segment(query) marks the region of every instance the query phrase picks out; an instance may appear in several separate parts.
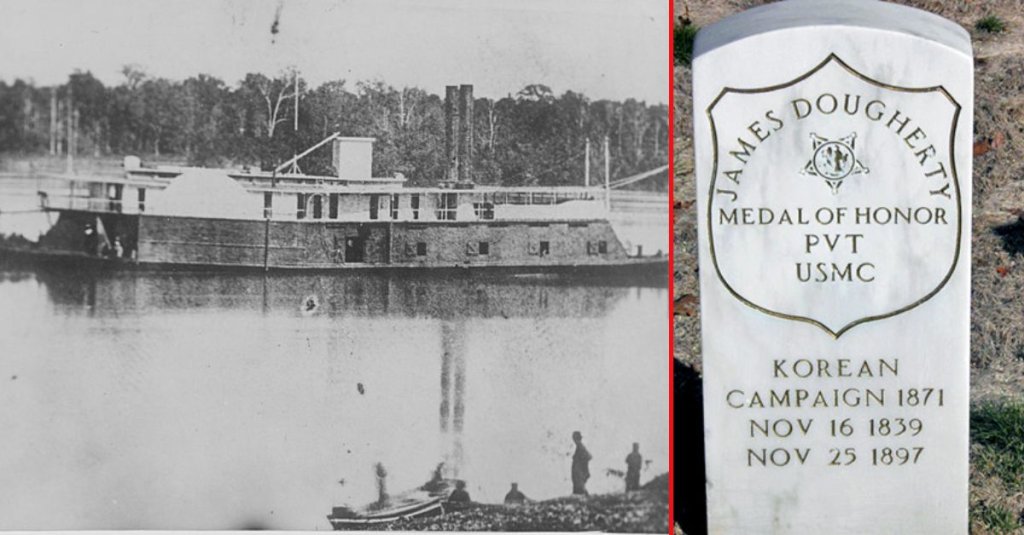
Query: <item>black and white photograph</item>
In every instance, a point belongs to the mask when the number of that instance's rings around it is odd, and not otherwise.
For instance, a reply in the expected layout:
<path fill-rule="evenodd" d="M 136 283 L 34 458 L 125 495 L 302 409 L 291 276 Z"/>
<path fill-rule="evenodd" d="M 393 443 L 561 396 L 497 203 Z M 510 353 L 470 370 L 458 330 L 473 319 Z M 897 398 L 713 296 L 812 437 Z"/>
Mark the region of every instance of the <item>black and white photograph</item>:
<path fill-rule="evenodd" d="M 667 533 L 670 521 L 670 119 L 670 6 L 663 0 L 0 0 L 0 530 L 212 530 L 589 531 Z"/>

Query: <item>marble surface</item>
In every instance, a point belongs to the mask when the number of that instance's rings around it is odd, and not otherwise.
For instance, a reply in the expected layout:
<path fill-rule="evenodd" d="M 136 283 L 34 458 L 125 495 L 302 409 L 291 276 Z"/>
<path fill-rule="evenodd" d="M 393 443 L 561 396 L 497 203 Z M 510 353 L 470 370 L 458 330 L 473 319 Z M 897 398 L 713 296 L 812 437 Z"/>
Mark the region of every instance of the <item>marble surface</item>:
<path fill-rule="evenodd" d="M 927 11 L 876 0 L 788 0 L 750 9 L 735 15 L 723 24 L 715 24 L 704 28 L 701 38 L 695 43 L 694 56 L 697 57 L 716 48 L 756 34 L 806 26 L 809 22 L 817 26 L 849 26 L 891 31 L 914 35 L 951 47 L 967 55 L 973 53 L 969 33 L 956 23 Z"/>
<path fill-rule="evenodd" d="M 793 0 L 759 8 L 724 21 L 699 34 L 694 63 L 695 148 L 697 165 L 709 524 L 711 533 L 831 534 L 850 533 L 958 534 L 967 532 L 969 320 L 971 157 L 973 75 L 969 39 L 955 24 L 919 11 L 883 3 Z"/>

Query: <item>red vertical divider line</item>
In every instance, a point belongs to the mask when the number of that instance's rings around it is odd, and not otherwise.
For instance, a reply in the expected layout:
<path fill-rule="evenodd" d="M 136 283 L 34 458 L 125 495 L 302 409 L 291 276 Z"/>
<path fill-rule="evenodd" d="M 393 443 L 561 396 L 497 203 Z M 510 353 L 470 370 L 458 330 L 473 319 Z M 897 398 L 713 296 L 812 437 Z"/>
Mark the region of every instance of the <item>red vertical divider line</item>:
<path fill-rule="evenodd" d="M 669 416 L 669 467 L 668 490 L 668 530 L 670 535 L 674 534 L 674 482 L 675 440 L 674 425 L 675 420 L 674 357 L 674 224 L 675 220 L 674 207 L 674 186 L 675 182 L 674 167 L 675 102 L 674 79 L 674 0 L 666 0 L 668 5 L 668 95 L 668 164 L 668 249 L 668 360 Z"/>

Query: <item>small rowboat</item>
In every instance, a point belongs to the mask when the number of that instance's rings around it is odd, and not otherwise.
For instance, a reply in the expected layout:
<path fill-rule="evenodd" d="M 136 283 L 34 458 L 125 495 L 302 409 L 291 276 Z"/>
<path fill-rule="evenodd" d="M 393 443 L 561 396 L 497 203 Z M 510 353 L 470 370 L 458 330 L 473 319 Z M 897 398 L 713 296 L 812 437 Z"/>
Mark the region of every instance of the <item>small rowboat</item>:
<path fill-rule="evenodd" d="M 442 480 L 442 481 L 396 495 L 383 504 L 378 502 L 355 508 L 341 506 L 332 508 L 332 512 L 327 518 L 335 530 L 361 530 L 376 525 L 389 523 L 401 519 L 422 517 L 444 514 L 445 499 L 454 487 L 454 481 Z"/>

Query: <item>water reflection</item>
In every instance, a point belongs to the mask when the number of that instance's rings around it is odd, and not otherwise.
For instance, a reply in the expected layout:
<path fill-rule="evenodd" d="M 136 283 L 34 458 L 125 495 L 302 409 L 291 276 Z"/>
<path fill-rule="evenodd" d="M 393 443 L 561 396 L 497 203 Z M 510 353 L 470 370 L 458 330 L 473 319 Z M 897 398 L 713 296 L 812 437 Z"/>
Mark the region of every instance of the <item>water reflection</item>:
<path fill-rule="evenodd" d="M 150 272 L 85 271 L 49 268 L 28 272 L 8 273 L 8 277 L 35 277 L 43 284 L 52 303 L 63 305 L 87 305 L 99 314 L 145 313 L 182 309 L 259 310 L 266 314 L 302 312 L 330 316 L 401 316 L 446 319 L 512 317 L 591 317 L 600 315 L 631 291 L 656 291 L 661 281 L 641 279 L 646 286 L 636 286 L 637 280 L 622 276 L 592 278 L 582 282 L 556 276 L 479 274 L 470 272 L 455 272 L 440 276 L 425 272 L 338 274 L 267 274 L 252 272 Z M 305 299 L 316 297 L 316 309 L 306 311 Z"/>
<path fill-rule="evenodd" d="M 424 484 L 440 461 L 447 476 L 465 479 L 475 500 L 499 502 L 513 480 L 532 499 L 568 495 L 572 430 L 581 429 L 594 456 L 590 492 L 618 491 L 624 482 L 604 470 L 619 468 L 633 441 L 640 443 L 653 462 L 643 479 L 667 470 L 666 288 L 618 279 L 581 281 L 472 274 L 264 275 L 247 273 L 135 273 L 39 270 L 0 272 L 0 378 L 18 376 L 0 390 L 0 456 L 0 473 L 19 484 L 0 486 L 0 528 L 231 528 L 256 525 L 280 529 L 330 529 L 324 516 L 334 505 L 367 503 L 376 499 L 376 462 L 388 467 L 388 489 L 396 492 Z"/>
<path fill-rule="evenodd" d="M 466 349 L 465 351 L 466 326 L 464 320 L 442 322 L 442 345 L 440 427 L 444 442 L 447 446 L 443 457 L 442 474 L 445 478 L 454 479 L 460 478 L 460 471 L 463 461 L 462 443 L 461 439 L 465 409 L 464 397 L 465 387 Z"/>

